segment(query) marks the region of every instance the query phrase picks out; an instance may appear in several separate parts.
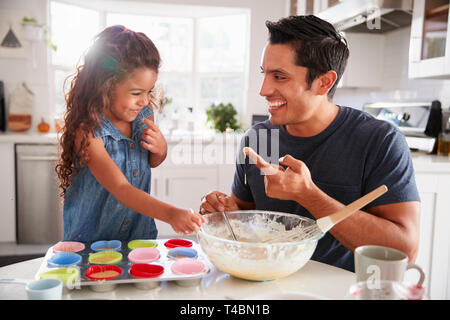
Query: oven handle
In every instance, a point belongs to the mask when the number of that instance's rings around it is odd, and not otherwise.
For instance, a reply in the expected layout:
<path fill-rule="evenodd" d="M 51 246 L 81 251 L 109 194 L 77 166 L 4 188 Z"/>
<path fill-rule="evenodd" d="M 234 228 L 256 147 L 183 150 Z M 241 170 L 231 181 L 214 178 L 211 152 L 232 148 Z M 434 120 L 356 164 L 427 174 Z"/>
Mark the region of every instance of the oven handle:
<path fill-rule="evenodd" d="M 56 156 L 20 156 L 19 158 L 20 160 L 31 161 L 57 161 L 58 159 L 58 157 Z"/>

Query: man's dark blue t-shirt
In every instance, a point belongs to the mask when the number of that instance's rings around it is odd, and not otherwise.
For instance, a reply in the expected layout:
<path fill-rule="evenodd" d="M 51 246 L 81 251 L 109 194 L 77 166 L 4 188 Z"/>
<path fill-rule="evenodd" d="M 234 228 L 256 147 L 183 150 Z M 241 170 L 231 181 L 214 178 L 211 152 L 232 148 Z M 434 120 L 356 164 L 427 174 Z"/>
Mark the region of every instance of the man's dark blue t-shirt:
<path fill-rule="evenodd" d="M 310 137 L 298 137 L 290 135 L 283 126 L 273 126 L 269 120 L 256 124 L 246 132 L 242 139 L 237 159 L 236 169 L 232 190 L 236 197 L 244 201 L 255 203 L 255 209 L 292 213 L 315 219 L 310 213 L 297 202 L 266 197 L 264 182 L 264 177 L 256 166 L 246 161 L 241 150 L 245 146 L 250 146 L 269 162 L 275 153 L 278 158 L 288 154 L 304 162 L 310 171 L 313 182 L 324 192 L 336 200 L 346 205 L 383 184 L 388 187 L 388 191 L 361 210 L 380 205 L 410 201 L 420 201 L 415 182 L 411 156 L 404 135 L 393 125 L 385 121 L 379 120 L 365 112 L 347 107 L 340 107 L 339 113 L 332 123 L 318 135 Z M 349 270 L 354 272 L 354 260 L 353 253 L 347 249 L 328 232 L 319 242 L 311 259 Z M 258 144 L 252 144 L 256 139 Z"/>

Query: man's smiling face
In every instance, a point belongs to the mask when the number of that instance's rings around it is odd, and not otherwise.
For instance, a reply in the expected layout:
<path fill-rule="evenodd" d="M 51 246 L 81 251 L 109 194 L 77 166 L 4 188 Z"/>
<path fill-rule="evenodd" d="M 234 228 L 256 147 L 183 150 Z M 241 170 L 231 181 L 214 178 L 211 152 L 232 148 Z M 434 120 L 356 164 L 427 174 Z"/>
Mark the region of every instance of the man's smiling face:
<path fill-rule="evenodd" d="M 268 43 L 263 52 L 261 68 L 265 78 L 260 91 L 260 95 L 265 97 L 268 103 L 271 123 L 275 125 L 297 125 L 309 120 L 313 116 L 315 111 L 314 96 L 307 83 L 307 68 L 295 64 L 295 51 L 289 44 L 272 44 Z"/>

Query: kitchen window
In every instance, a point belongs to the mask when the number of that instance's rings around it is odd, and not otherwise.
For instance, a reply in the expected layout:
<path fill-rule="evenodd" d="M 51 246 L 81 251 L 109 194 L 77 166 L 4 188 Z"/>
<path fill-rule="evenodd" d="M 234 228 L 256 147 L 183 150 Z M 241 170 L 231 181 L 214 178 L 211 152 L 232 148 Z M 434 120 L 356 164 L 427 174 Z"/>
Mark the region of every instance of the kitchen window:
<path fill-rule="evenodd" d="M 249 38 L 249 13 L 243 9 L 238 12 L 229 12 L 225 15 L 212 14 L 205 14 L 208 7 L 203 7 L 202 16 L 192 16 L 193 10 L 186 10 L 186 16 L 181 15 L 179 11 L 171 17 L 171 11 L 166 11 L 166 15 L 148 15 L 128 9 L 122 12 L 88 8 L 59 1 L 51 1 L 50 9 L 51 25 L 51 41 L 57 45 L 58 50 L 52 53 L 51 65 L 55 86 L 54 100 L 56 105 L 56 116 L 62 116 L 65 111 L 65 103 L 63 95 L 63 84 L 66 77 L 73 73 L 74 68 L 95 35 L 105 27 L 117 24 L 121 24 L 132 30 L 143 32 L 154 42 L 161 54 L 162 63 L 158 82 L 172 102 L 165 106 L 163 113 L 158 117 L 163 130 L 170 128 L 172 120 L 178 118 L 180 127 L 183 128 L 183 121 L 188 120 L 189 107 L 195 116 L 197 130 L 205 127 L 206 116 L 205 109 L 213 103 L 232 103 L 238 111 L 244 110 L 248 63 L 247 57 Z M 68 80 L 64 89 L 67 93 L 70 82 Z"/>
<path fill-rule="evenodd" d="M 54 99 L 56 107 L 55 113 L 58 118 L 65 113 L 65 103 L 63 93 L 63 84 L 66 77 L 73 73 L 75 67 L 84 51 L 90 44 L 91 40 L 100 29 L 100 13 L 93 10 L 58 2 L 50 1 L 51 41 L 58 46 L 56 51 L 52 51 L 51 62 L 52 73 L 55 86 Z M 67 81 L 65 90 L 67 90 L 70 81 Z"/>

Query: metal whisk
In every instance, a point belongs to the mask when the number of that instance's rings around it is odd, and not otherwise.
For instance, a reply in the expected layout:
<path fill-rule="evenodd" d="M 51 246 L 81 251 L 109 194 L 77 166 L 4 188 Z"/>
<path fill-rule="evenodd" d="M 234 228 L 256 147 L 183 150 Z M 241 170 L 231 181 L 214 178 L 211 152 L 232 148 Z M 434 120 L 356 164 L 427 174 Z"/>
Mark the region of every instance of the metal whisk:
<path fill-rule="evenodd" d="M 227 215 L 225 211 L 222 211 L 221 213 L 227 226 L 227 227 L 231 234 L 233 238 L 233 240 L 237 241 L 237 238 L 232 228 Z M 219 199 L 218 193 L 217 195 L 216 193 L 216 198 Z"/>

